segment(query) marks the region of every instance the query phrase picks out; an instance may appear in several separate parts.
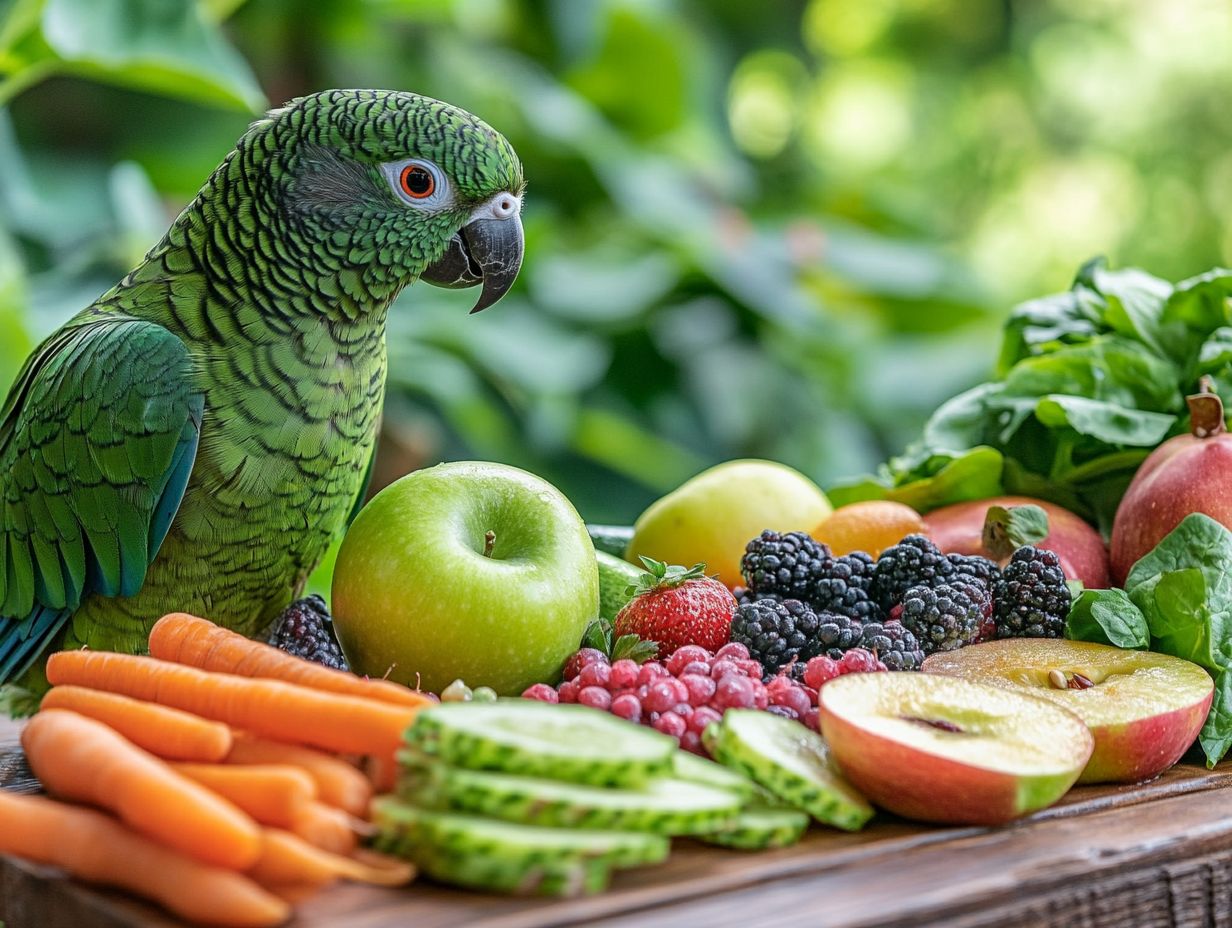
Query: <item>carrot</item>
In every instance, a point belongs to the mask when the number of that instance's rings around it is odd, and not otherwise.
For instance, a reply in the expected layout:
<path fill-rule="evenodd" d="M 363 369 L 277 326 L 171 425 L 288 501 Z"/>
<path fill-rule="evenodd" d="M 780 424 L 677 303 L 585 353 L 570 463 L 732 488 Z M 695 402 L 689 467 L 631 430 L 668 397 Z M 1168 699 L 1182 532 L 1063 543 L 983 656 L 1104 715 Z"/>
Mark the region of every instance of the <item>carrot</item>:
<path fill-rule="evenodd" d="M 230 870 L 209 866 L 139 835 L 100 812 L 64 804 L 44 797 L 21 795 L 0 791 L 0 851 L 66 870 L 69 874 L 90 881 L 127 890 L 156 902 L 182 919 L 237 928 L 271 928 L 289 919 L 289 906 L 260 887 L 250 877 Z"/>
<path fill-rule="evenodd" d="M 186 712 L 112 693 L 75 686 L 54 687 L 43 698 L 41 707 L 69 709 L 104 723 L 138 746 L 159 757 L 170 760 L 209 762 L 219 762 L 230 752 L 233 740 L 230 729 L 222 723 L 203 719 Z"/>
<path fill-rule="evenodd" d="M 315 782 L 318 799 L 326 804 L 343 809 L 353 815 L 365 815 L 372 793 L 372 788 L 366 777 L 352 765 L 329 754 L 310 748 L 259 738 L 244 732 L 235 732 L 232 747 L 225 760 L 227 764 L 245 765 L 260 764 L 288 764 L 304 770 Z"/>
<path fill-rule="evenodd" d="M 269 765 L 240 767 L 224 765 L 181 763 L 173 765 L 173 769 L 230 801 L 260 824 L 291 828 L 299 816 L 302 807 L 314 800 L 316 793 L 315 783 L 305 772 L 295 767 Z"/>
<path fill-rule="evenodd" d="M 51 654 L 45 671 L 52 685 L 75 684 L 116 692 L 188 711 L 278 740 L 303 743 L 341 753 L 389 754 L 395 751 L 418 709 L 335 693 L 319 692 L 295 684 L 216 673 L 147 657 L 85 650 L 70 650 Z"/>
<path fill-rule="evenodd" d="M 399 767 L 395 755 L 375 755 L 366 759 L 366 768 L 369 780 L 375 792 L 384 793 L 391 792 L 396 786 Z"/>
<path fill-rule="evenodd" d="M 400 860 L 371 852 L 364 852 L 354 857 L 343 856 L 325 851 L 286 831 L 266 828 L 262 835 L 262 853 L 257 863 L 247 873 L 261 885 L 274 886 L 327 883 L 340 878 L 377 885 L 390 886 L 404 885 L 413 878 L 415 871 L 412 865 Z"/>
<path fill-rule="evenodd" d="M 49 709 L 36 714 L 24 728 L 20 739 L 31 769 L 51 794 L 83 802 L 113 811 L 125 824 L 159 842 L 209 864 L 243 870 L 257 860 L 260 849 L 260 830 L 254 821 L 230 803 L 171 769 L 162 761 L 128 741 L 102 723 L 63 709 Z"/>
<path fill-rule="evenodd" d="M 329 852 L 343 855 L 350 854 L 357 846 L 357 828 L 366 828 L 366 824 L 339 809 L 316 802 L 309 802 L 300 806 L 289 830 L 307 842 Z"/>
<path fill-rule="evenodd" d="M 149 641 L 150 656 L 212 671 L 259 678 L 277 679 L 324 691 L 356 696 L 408 707 L 422 706 L 431 702 L 426 696 L 398 683 L 361 677 L 292 656 L 273 646 L 252 640 L 208 621 L 185 613 L 172 613 L 161 618 L 152 628 Z"/>

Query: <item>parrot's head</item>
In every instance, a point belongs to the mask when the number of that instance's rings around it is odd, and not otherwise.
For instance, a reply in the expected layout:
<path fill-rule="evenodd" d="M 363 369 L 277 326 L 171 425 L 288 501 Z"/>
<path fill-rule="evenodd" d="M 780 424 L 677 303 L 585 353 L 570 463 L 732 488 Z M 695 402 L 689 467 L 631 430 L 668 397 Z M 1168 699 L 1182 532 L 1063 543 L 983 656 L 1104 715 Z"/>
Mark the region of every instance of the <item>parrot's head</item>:
<path fill-rule="evenodd" d="M 249 161 L 270 183 L 270 198 L 291 235 L 307 243 L 324 269 L 358 275 L 373 294 L 388 295 L 419 278 L 435 285 L 453 288 L 483 285 L 473 313 L 494 304 L 509 290 L 520 268 L 524 248 L 520 216 L 524 183 L 521 163 L 507 139 L 476 117 L 446 103 L 407 92 L 363 90 L 332 90 L 294 100 L 257 123 L 241 143 L 241 161 Z"/>

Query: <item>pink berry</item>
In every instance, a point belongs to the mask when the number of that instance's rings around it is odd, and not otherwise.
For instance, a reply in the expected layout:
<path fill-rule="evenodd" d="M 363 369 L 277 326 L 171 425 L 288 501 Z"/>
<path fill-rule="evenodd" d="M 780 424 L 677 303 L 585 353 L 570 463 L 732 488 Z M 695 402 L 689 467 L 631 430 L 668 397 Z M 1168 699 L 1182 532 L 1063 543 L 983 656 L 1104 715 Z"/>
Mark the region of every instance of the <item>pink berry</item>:
<path fill-rule="evenodd" d="M 693 661 L 684 666 L 677 675 L 681 677 L 687 674 L 697 674 L 709 676 L 711 668 L 711 664 L 707 661 Z"/>
<path fill-rule="evenodd" d="M 555 703 L 559 702 L 559 696 L 556 690 L 547 684 L 541 683 L 537 683 L 527 688 L 522 694 L 522 698 L 536 700 L 551 703 Z"/>
<path fill-rule="evenodd" d="M 631 687 L 616 688 L 609 686 L 609 690 L 612 696 L 613 700 L 621 696 L 630 695 L 637 698 L 637 688 Z"/>
<path fill-rule="evenodd" d="M 654 661 L 648 661 L 640 666 L 637 683 L 641 685 L 649 685 L 662 676 L 668 675 L 668 673 L 661 663 Z"/>
<path fill-rule="evenodd" d="M 711 666 L 710 674 L 712 678 L 717 681 L 727 674 L 736 673 L 741 673 L 740 669 L 734 660 L 726 659 L 718 659 L 713 662 Z"/>
<path fill-rule="evenodd" d="M 714 695 L 717 685 L 709 676 L 698 674 L 689 673 L 681 675 L 679 679 L 688 692 L 688 702 L 695 707 L 705 705 Z"/>
<path fill-rule="evenodd" d="M 704 756 L 704 749 L 702 745 L 700 735 L 696 732 L 688 729 L 680 738 L 680 747 L 683 749 L 692 753 Z"/>
<path fill-rule="evenodd" d="M 841 673 L 873 672 L 885 668 L 870 651 L 862 648 L 854 648 L 844 653 L 839 663 Z"/>
<path fill-rule="evenodd" d="M 649 685 L 643 684 L 636 687 L 635 694 L 640 700 L 644 701 L 649 693 Z"/>
<path fill-rule="evenodd" d="M 697 708 L 687 720 L 688 731 L 699 734 L 710 724 L 721 719 L 722 715 L 717 709 L 707 706 Z"/>
<path fill-rule="evenodd" d="M 580 687 L 574 679 L 560 684 L 558 690 L 559 702 L 564 703 L 576 703 Z"/>
<path fill-rule="evenodd" d="M 684 703 L 679 703 L 670 710 L 685 718 L 689 717 L 694 711 L 694 707 L 685 701 Z"/>
<path fill-rule="evenodd" d="M 587 665 L 581 670 L 576 679 L 580 686 L 585 687 L 595 686 L 607 688 L 611 674 L 611 667 L 605 662 L 595 662 Z"/>
<path fill-rule="evenodd" d="M 776 705 L 768 707 L 767 711 L 785 718 L 793 720 L 797 720 L 798 716 L 794 709 L 785 706 Z"/>
<path fill-rule="evenodd" d="M 754 708 L 760 710 L 764 710 L 769 706 L 770 700 L 765 685 L 758 679 L 752 679 L 751 681 L 753 688 Z"/>
<path fill-rule="evenodd" d="M 784 706 L 793 709 L 800 718 L 813 707 L 808 696 L 801 687 L 794 686 L 771 693 L 770 698 L 771 705 Z"/>
<path fill-rule="evenodd" d="M 608 657 L 602 652 L 593 648 L 582 648 L 571 656 L 565 664 L 563 675 L 566 680 L 571 680 L 577 677 L 585 667 L 598 662 L 608 663 Z"/>
<path fill-rule="evenodd" d="M 671 709 L 677 704 L 688 700 L 688 691 L 684 684 L 674 678 L 667 677 L 656 681 L 650 685 L 647 696 L 644 701 L 646 707 L 653 711 L 664 712 Z"/>
<path fill-rule="evenodd" d="M 780 673 L 771 679 L 769 683 L 765 684 L 773 700 L 774 694 L 793 688 L 796 684 L 789 676 Z"/>
<path fill-rule="evenodd" d="M 631 659 L 622 659 L 615 662 L 611 665 L 608 685 L 614 689 L 620 689 L 633 687 L 637 685 L 640 667 Z"/>
<path fill-rule="evenodd" d="M 686 664 L 696 661 L 709 661 L 711 655 L 706 649 L 698 645 L 684 645 L 677 649 L 666 661 L 667 670 L 674 675 L 679 675 Z"/>
<path fill-rule="evenodd" d="M 729 642 L 718 649 L 715 653 L 715 658 L 729 658 L 739 660 L 747 659 L 751 656 L 746 645 L 736 642 Z"/>
<path fill-rule="evenodd" d="M 840 675 L 842 671 L 838 662 L 826 655 L 822 655 L 810 659 L 805 666 L 804 679 L 806 684 L 815 690 L 819 690 L 823 684 Z"/>
<path fill-rule="evenodd" d="M 815 731 L 820 731 L 819 712 L 818 708 L 810 708 L 800 716 L 805 725 Z"/>
<path fill-rule="evenodd" d="M 735 662 L 737 666 L 745 675 L 755 679 L 760 679 L 763 675 L 763 668 L 761 663 L 755 660 L 747 659 L 737 659 Z"/>
<path fill-rule="evenodd" d="M 678 738 L 686 733 L 686 723 L 684 718 L 672 711 L 662 713 L 652 726 L 659 732 Z"/>
<path fill-rule="evenodd" d="M 610 706 L 611 713 L 621 718 L 635 722 L 641 721 L 642 707 L 636 696 L 625 693 L 612 699 Z"/>
<path fill-rule="evenodd" d="M 723 709 L 732 708 L 751 708 L 755 705 L 756 697 L 753 681 L 735 672 L 729 672 L 719 679 L 714 699 L 715 706 Z"/>
<path fill-rule="evenodd" d="M 611 704 L 611 694 L 604 688 L 600 686 L 587 686 L 580 689 L 577 696 L 577 702 L 582 705 L 604 710 L 609 709 Z"/>

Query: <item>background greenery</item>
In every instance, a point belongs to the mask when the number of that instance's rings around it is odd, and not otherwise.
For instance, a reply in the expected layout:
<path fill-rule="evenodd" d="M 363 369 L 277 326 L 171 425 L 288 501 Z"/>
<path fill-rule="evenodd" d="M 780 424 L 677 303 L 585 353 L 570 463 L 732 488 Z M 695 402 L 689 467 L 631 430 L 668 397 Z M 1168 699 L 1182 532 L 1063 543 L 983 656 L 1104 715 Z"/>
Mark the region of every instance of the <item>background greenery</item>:
<path fill-rule="evenodd" d="M 1094 252 L 1175 280 L 1232 259 L 1232 7 L 1221 0 L 765 0 L 0 0 L 0 383 L 7 383 L 32 344 L 114 282 L 146 251 L 262 106 L 332 85 L 409 88 L 467 107 L 507 134 L 526 163 L 528 256 L 519 284 L 496 310 L 468 319 L 468 295 L 415 286 L 390 314 L 391 389 L 378 481 L 442 459 L 489 458 L 525 466 L 557 482 L 591 521 L 630 521 L 647 502 L 711 462 L 745 454 L 780 459 L 825 482 L 866 470 L 902 449 L 941 400 L 985 378 L 994 365 L 999 323 L 1015 300 L 1068 286 L 1074 268 Z"/>

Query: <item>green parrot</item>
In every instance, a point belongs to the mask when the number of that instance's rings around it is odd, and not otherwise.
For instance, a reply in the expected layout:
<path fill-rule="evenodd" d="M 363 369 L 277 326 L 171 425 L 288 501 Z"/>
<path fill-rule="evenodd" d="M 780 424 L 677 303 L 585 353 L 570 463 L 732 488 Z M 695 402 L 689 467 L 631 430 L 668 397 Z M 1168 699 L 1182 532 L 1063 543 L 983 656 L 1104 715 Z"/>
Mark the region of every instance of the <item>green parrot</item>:
<path fill-rule="evenodd" d="M 520 214 L 524 183 L 521 163 L 506 139 L 467 111 L 410 92 L 332 90 L 294 100 L 254 123 L 138 267 L 34 350 L 0 408 L 0 682 L 41 688 L 41 657 L 54 646 L 141 652 L 153 622 L 169 610 L 195 612 L 251 637 L 261 632 L 300 591 L 310 573 L 359 508 L 370 474 L 386 379 L 385 331 L 389 305 L 403 288 L 418 279 L 443 287 L 483 286 L 474 313 L 499 301 L 517 276 L 524 250 Z"/>

